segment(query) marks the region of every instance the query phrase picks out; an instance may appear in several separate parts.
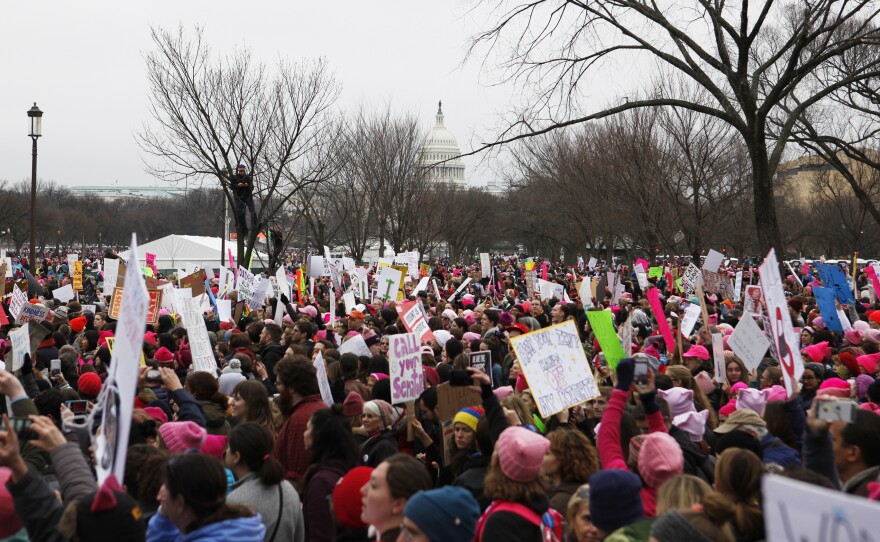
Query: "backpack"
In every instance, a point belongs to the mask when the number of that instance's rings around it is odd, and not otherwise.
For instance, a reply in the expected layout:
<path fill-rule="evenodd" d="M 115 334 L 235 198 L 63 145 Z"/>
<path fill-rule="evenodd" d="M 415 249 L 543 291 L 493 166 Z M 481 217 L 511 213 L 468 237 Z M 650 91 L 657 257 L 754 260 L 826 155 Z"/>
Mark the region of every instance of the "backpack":
<path fill-rule="evenodd" d="M 493 501 L 479 519 L 473 542 L 481 542 L 483 529 L 488 518 L 493 512 L 511 512 L 525 519 L 534 525 L 542 528 L 542 542 L 560 542 L 563 538 L 565 527 L 565 521 L 562 515 L 554 509 L 550 508 L 540 517 L 531 509 L 522 504 L 506 501 Z"/>

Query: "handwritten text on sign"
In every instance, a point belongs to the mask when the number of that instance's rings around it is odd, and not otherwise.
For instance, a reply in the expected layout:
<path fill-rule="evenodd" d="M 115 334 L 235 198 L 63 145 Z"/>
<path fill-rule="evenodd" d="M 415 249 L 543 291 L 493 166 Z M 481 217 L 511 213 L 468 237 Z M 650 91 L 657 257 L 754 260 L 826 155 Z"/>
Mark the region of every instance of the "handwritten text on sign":
<path fill-rule="evenodd" d="M 408 333 L 404 334 L 389 335 L 389 345 L 391 380 L 391 398 L 393 404 L 403 403 L 409 401 L 415 401 L 424 390 L 424 373 L 422 368 L 419 336 L 415 333 Z"/>
<path fill-rule="evenodd" d="M 513 338 L 511 342 L 519 360 L 542 417 L 548 417 L 567 408 L 597 397 L 599 392 L 581 344 L 574 321 L 570 321 Z"/>

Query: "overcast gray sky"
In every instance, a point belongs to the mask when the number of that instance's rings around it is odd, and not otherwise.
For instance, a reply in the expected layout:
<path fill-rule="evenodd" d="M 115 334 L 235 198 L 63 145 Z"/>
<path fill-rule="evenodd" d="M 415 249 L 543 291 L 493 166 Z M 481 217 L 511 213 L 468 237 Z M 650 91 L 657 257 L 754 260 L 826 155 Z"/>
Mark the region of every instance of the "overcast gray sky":
<path fill-rule="evenodd" d="M 136 2 L 98 0 L 73 1 L 3 2 L 4 29 L 0 36 L 4 84 L 0 88 L 0 178 L 14 182 L 30 177 L 31 151 L 26 113 L 35 100 L 44 113 L 43 136 L 39 142 L 39 177 L 70 185 L 145 185 L 158 183 L 144 171 L 134 135 L 146 117 L 147 89 L 142 55 L 151 48 L 150 25 L 168 27 L 202 25 L 211 46 L 217 50 L 245 44 L 269 65 L 279 58 L 326 57 L 342 85 L 341 107 L 352 109 L 360 103 L 380 105 L 388 100 L 396 108 L 417 112 L 428 127 L 433 124 L 437 101 L 442 98 L 447 125 L 458 138 L 462 150 L 467 151 L 473 137 L 488 139 L 499 125 L 499 116 L 511 105 L 511 86 L 489 87 L 476 61 L 459 68 L 468 36 L 487 22 L 479 13 L 467 13 L 468 5 L 455 1 L 386 0 L 378 1 L 251 1 L 203 0 Z M 492 172 L 485 164 L 475 169 L 478 159 L 467 158 L 468 175 L 475 184 L 484 184 Z"/>

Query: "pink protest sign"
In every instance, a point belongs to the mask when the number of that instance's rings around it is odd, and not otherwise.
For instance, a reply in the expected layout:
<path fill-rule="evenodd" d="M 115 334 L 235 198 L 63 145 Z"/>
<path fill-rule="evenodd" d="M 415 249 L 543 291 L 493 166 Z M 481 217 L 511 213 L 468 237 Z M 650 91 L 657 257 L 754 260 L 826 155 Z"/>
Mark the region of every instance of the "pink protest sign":
<path fill-rule="evenodd" d="M 669 353 L 673 352 L 675 348 L 675 342 L 670 328 L 667 321 L 659 296 L 659 288 L 650 288 L 646 293 L 659 328 L 663 337 Z"/>
<path fill-rule="evenodd" d="M 547 262 L 542 262 L 541 267 L 542 275 L 542 279 L 546 281 L 547 279 L 548 281 L 548 266 Z"/>
<path fill-rule="evenodd" d="M 642 265 L 642 271 L 640 272 L 647 273 L 650 265 L 649 262 L 641 258 L 638 258 L 635 263 L 635 267 L 636 266 Z"/>
<path fill-rule="evenodd" d="M 878 280 L 878 276 L 876 270 L 873 265 L 868 265 L 865 269 L 865 274 L 871 279 L 874 290 L 875 300 L 880 294 L 880 280 Z"/>

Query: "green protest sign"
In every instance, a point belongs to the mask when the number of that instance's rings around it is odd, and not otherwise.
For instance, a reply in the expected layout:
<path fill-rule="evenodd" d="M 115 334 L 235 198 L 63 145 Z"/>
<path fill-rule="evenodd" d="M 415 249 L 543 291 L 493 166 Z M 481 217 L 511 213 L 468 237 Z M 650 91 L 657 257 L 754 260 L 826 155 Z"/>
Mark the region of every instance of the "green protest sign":
<path fill-rule="evenodd" d="M 613 326 L 612 315 L 611 311 L 607 310 L 588 310 L 587 315 L 590 326 L 594 333 L 601 347 L 608 365 L 612 370 L 616 370 L 616 366 L 620 360 L 627 357 L 621 345 L 620 340 Z"/>

